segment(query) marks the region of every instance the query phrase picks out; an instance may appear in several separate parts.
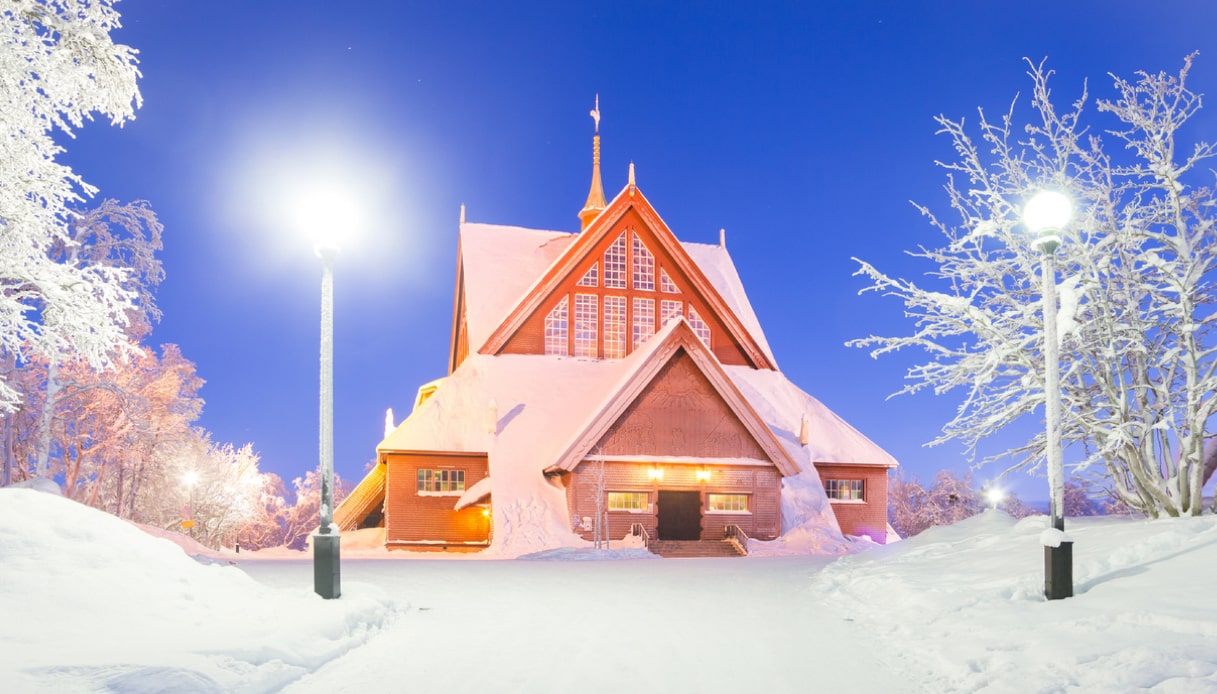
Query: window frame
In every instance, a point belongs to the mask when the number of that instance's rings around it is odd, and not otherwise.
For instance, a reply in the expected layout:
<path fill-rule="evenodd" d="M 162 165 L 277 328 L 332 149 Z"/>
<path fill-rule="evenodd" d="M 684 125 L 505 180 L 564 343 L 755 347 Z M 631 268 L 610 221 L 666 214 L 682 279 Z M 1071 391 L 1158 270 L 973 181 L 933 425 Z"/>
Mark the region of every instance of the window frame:
<path fill-rule="evenodd" d="M 608 491 L 606 494 L 605 507 L 609 512 L 618 513 L 647 514 L 651 513 L 652 509 L 649 491 L 629 490 L 619 490 L 617 491 Z M 614 495 L 631 497 L 636 501 L 641 501 L 641 505 L 633 505 L 624 507 L 614 508 L 613 502 Z"/>
<path fill-rule="evenodd" d="M 867 503 L 866 490 L 866 480 L 862 478 L 825 478 L 824 483 L 825 493 L 831 503 Z M 848 497 L 842 494 L 848 492 Z"/>
<path fill-rule="evenodd" d="M 466 492 L 465 476 L 465 470 L 458 468 L 420 468 L 416 471 L 416 494 L 421 497 L 442 497 L 461 496 Z M 424 488 L 424 486 L 431 487 L 451 487 L 459 484 L 459 488 L 437 489 Z"/>
<path fill-rule="evenodd" d="M 752 509 L 751 511 L 752 494 L 741 492 L 715 492 L 706 494 L 706 514 L 729 515 L 752 515 Z M 715 509 L 715 499 L 720 500 L 724 499 L 741 500 L 743 508 L 723 508 Z M 728 504 L 733 506 L 738 504 Z"/>

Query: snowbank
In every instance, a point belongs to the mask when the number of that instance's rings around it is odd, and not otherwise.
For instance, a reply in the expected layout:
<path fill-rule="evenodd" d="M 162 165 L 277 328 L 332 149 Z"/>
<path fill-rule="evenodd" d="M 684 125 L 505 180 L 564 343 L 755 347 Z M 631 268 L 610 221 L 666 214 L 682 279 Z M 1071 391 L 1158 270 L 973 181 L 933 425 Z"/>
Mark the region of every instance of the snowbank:
<path fill-rule="evenodd" d="M 273 691 L 363 643 L 405 608 L 371 586 L 346 584 L 342 600 L 326 601 L 315 595 L 310 584 L 291 591 L 268 589 L 232 565 L 196 562 L 170 541 L 153 537 L 125 521 L 61 497 L 28 489 L 0 488 L 0 634 L 0 692 L 148 691 L 239 692 Z"/>
<path fill-rule="evenodd" d="M 1146 521 L 1104 517 L 1067 520 L 1069 536 L 1073 541 L 1075 598 L 1049 602 L 1043 596 L 1044 535 L 1049 519 L 1040 515 L 1017 521 L 1001 511 L 989 511 L 951 526 L 933 528 L 906 540 L 841 558 L 813 577 L 812 591 L 824 597 L 825 606 L 866 628 L 885 651 L 904 661 L 906 669 L 924 678 L 918 690 L 942 692 L 1119 692 L 1148 689 L 1158 692 L 1217 692 L 1217 605 L 1207 587 L 1217 566 L 1217 516 Z"/>

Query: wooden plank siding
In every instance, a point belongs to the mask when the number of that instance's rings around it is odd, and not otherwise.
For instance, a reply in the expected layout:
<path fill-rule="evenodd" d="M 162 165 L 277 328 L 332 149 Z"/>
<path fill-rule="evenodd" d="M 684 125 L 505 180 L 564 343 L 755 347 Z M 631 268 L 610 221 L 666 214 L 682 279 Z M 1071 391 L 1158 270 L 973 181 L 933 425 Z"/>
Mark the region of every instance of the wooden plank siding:
<path fill-rule="evenodd" d="M 887 534 L 887 468 L 882 466 L 855 465 L 817 462 L 815 466 L 822 482 L 829 479 L 845 480 L 860 479 L 864 482 L 863 501 L 840 501 L 829 499 L 841 530 L 845 534 L 857 536 L 865 535 L 877 543 L 885 543 Z"/>
<path fill-rule="evenodd" d="M 388 491 L 385 512 L 386 546 L 415 549 L 440 548 L 451 550 L 488 545 L 492 520 L 482 507 L 473 506 L 457 511 L 453 508 L 461 494 L 438 495 L 420 495 L 417 488 L 418 469 L 455 469 L 464 471 L 466 490 L 488 475 L 487 457 L 483 454 L 405 453 L 386 453 L 386 487 Z"/>
<path fill-rule="evenodd" d="M 605 455 L 679 456 L 714 458 L 746 458 L 771 462 L 763 450 L 687 353 L 682 351 L 664 366 L 592 450 Z"/>
<path fill-rule="evenodd" d="M 780 494 L 781 476 L 775 467 L 721 464 L 706 458 L 704 468 L 710 472 L 710 480 L 700 481 L 697 475 L 703 466 L 687 464 L 653 464 L 640 457 L 636 462 L 607 461 L 603 463 L 607 492 L 644 492 L 648 494 L 649 508 L 645 511 L 608 511 L 609 539 L 623 539 L 634 523 L 641 523 L 653 539 L 658 537 L 657 499 L 659 490 L 699 491 L 701 503 L 701 540 L 723 540 L 727 524 L 736 524 L 751 537 L 764 540 L 775 539 L 780 533 Z M 596 513 L 596 493 L 600 464 L 598 460 L 586 460 L 567 476 L 566 485 L 567 502 L 572 518 L 572 528 L 585 539 L 593 540 L 593 532 L 577 526 L 583 517 L 594 517 Z M 749 494 L 749 511 L 745 513 L 707 513 L 707 494 Z M 652 467 L 662 470 L 662 479 L 650 479 Z"/>

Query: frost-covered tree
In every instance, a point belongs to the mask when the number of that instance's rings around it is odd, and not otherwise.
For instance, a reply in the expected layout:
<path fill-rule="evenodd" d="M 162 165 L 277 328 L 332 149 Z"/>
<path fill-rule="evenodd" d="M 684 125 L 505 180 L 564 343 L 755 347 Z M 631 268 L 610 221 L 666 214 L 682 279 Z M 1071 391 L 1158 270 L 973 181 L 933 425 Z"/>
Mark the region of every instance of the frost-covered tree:
<path fill-rule="evenodd" d="M 907 479 L 901 476 L 893 478 L 889 484 L 888 499 L 889 522 L 901 537 L 908 537 L 919 533 L 932 526 L 951 524 L 977 514 L 984 508 L 979 491 L 975 489 L 969 474 L 959 477 L 946 470 L 938 472 L 929 488 L 924 487 L 914 479 Z"/>
<path fill-rule="evenodd" d="M 871 336 L 849 344 L 871 348 L 873 357 L 909 347 L 925 351 L 929 359 L 911 368 L 901 393 L 958 391 L 964 396 L 956 414 L 933 444 L 960 439 L 973 456 L 980 441 L 1039 409 L 1045 402 L 1040 252 L 1019 219 L 1024 202 L 1037 190 L 1051 187 L 1071 195 L 1077 212 L 1057 252 L 1063 440 L 1075 450 L 1076 467 L 1103 465 L 1112 493 L 1121 501 L 1149 516 L 1201 513 L 1206 425 L 1217 410 L 1217 346 L 1213 335 L 1217 244 L 1217 204 L 1209 161 L 1217 152 L 1211 143 L 1184 143 L 1184 126 L 1201 108 L 1201 98 L 1185 86 L 1194 57 L 1188 57 L 1178 75 L 1139 73 L 1134 81 L 1114 77 L 1114 96 L 1090 110 L 1085 87 L 1068 108 L 1057 108 L 1049 88 L 1050 71 L 1031 63 L 1031 121 L 1020 127 L 1017 101 L 995 122 L 981 110 L 975 127 L 941 116 L 937 121 L 954 146 L 955 160 L 939 163 L 947 172 L 946 192 L 955 221 L 939 217 L 923 206 L 917 206 L 945 238 L 943 245 L 911 252 L 931 265 L 925 287 L 887 274 L 859 260 L 871 290 L 898 297 L 915 323 L 912 335 L 894 337 Z M 1044 457 L 1045 435 L 1041 434 L 981 462 L 1004 458 L 1015 468 L 1038 469 Z"/>
<path fill-rule="evenodd" d="M 54 140 L 56 133 L 69 136 L 97 113 L 116 125 L 132 118 L 140 102 L 136 50 L 113 42 L 109 33 L 120 25 L 111 0 L 8 0 L 0 10 L 0 235 L 0 354 L 11 364 L 35 355 L 71 354 L 98 368 L 107 365 L 127 344 L 126 328 L 140 296 L 127 285 L 131 269 L 111 264 L 74 262 L 56 249 L 71 249 L 75 244 L 68 229 L 79 216 L 68 209 L 96 191 L 56 157 L 64 151 Z M 0 380 L 0 410 L 11 411 L 19 397 L 5 380 Z"/>

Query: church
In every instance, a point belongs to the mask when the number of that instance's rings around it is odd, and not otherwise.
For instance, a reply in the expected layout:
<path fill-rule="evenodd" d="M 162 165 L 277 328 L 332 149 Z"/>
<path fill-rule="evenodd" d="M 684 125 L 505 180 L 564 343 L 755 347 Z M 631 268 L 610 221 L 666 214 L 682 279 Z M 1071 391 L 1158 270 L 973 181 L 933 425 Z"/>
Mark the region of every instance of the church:
<path fill-rule="evenodd" d="M 730 542 L 742 553 L 767 542 L 803 543 L 809 537 L 866 536 L 879 544 L 887 540 L 886 479 L 896 460 L 781 373 L 721 236 L 718 244 L 680 242 L 636 184 L 632 163 L 627 183 L 611 201 L 604 196 L 600 167 L 599 109 L 596 105 L 590 190 L 575 233 L 466 222 L 461 211 L 448 375 L 419 388 L 412 413 L 379 443 L 374 467 L 334 512 L 341 531 L 380 528 L 387 549 L 473 551 L 494 547 L 517 552 L 629 537 L 646 547 L 672 541 Z"/>

